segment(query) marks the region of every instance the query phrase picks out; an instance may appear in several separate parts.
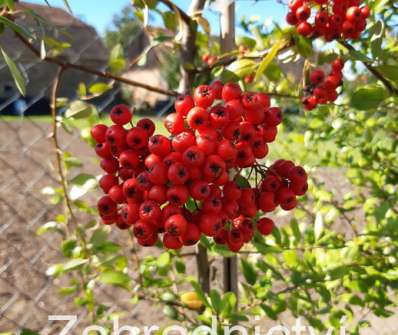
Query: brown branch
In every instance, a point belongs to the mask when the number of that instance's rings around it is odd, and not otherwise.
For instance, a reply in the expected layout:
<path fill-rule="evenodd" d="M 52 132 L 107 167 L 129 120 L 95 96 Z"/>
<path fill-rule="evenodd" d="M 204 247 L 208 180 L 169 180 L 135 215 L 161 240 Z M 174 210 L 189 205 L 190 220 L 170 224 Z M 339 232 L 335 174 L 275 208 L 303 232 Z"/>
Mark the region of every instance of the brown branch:
<path fill-rule="evenodd" d="M 178 13 L 183 21 L 187 24 L 190 25 L 192 22 L 192 20 L 190 16 L 184 11 L 179 7 L 169 0 L 158 0 L 165 5 L 171 10 Z"/>
<path fill-rule="evenodd" d="M 72 69 L 98 76 L 103 78 L 112 79 L 119 82 L 132 86 L 143 88 L 147 90 L 174 97 L 179 96 L 178 92 L 170 90 L 166 90 L 139 82 L 115 75 L 107 71 L 101 71 L 88 67 L 84 65 L 67 62 L 57 57 L 46 56 L 43 60 L 47 62 L 55 64 L 61 67 L 65 70 Z M 28 49 L 29 49 L 40 59 L 40 52 L 30 41 L 20 34 L 14 31 L 16 35 Z"/>
<path fill-rule="evenodd" d="M 374 67 L 373 68 L 372 64 L 366 61 L 361 61 L 368 70 L 370 72 L 378 79 L 380 80 L 391 94 L 398 95 L 398 90 L 388 79 L 384 77 L 382 73 Z M 351 51 L 356 51 L 354 47 L 345 41 L 339 41 L 339 43 L 347 49 Z"/>

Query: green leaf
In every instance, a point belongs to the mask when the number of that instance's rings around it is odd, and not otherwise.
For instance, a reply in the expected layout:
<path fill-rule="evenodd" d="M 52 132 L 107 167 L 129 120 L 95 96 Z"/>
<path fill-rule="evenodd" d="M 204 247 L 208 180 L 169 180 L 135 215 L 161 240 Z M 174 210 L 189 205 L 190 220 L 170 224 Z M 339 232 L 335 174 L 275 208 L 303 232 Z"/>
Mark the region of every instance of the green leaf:
<path fill-rule="evenodd" d="M 52 265 L 51 267 L 47 269 L 46 274 L 48 276 L 57 276 L 63 273 L 65 273 L 79 268 L 88 262 L 88 260 L 86 259 L 74 259 L 62 264 L 63 263 Z"/>
<path fill-rule="evenodd" d="M 85 184 L 88 181 L 92 179 L 97 179 L 92 175 L 84 173 L 81 174 L 79 174 L 70 180 L 70 183 L 73 184 L 81 186 Z"/>
<path fill-rule="evenodd" d="M 384 76 L 393 81 L 396 83 L 398 83 L 398 64 L 396 65 L 383 65 L 376 67 L 377 70 L 381 72 Z"/>
<path fill-rule="evenodd" d="M 324 229 L 324 223 L 322 214 L 319 211 L 316 215 L 314 226 L 314 231 L 315 239 L 318 240 L 322 236 Z"/>
<path fill-rule="evenodd" d="M 232 292 L 226 292 L 222 298 L 222 303 L 221 301 L 222 308 L 221 313 L 222 315 L 227 316 L 234 312 L 237 301 L 236 295 Z"/>
<path fill-rule="evenodd" d="M 212 305 L 214 309 L 217 314 L 220 314 L 222 307 L 222 303 L 220 295 L 217 290 L 212 289 L 209 294 Z"/>
<path fill-rule="evenodd" d="M 32 38 L 32 36 L 30 32 L 22 26 L 21 26 L 10 20 L 4 16 L 0 16 L 0 22 L 7 26 L 14 31 L 18 33 L 28 39 Z"/>
<path fill-rule="evenodd" d="M 255 79 L 257 81 L 260 77 L 266 70 L 273 60 L 277 55 L 280 50 L 285 44 L 286 42 L 283 40 L 278 40 L 272 47 L 269 51 L 267 55 L 264 57 L 259 66 L 256 72 Z"/>
<path fill-rule="evenodd" d="M 307 58 L 313 55 L 313 50 L 312 41 L 309 39 L 302 36 L 298 34 L 296 34 L 293 36 L 295 43 L 295 45 L 299 54 L 304 57 Z"/>
<path fill-rule="evenodd" d="M 240 78 L 242 78 L 246 75 L 253 73 L 255 69 L 256 65 L 254 61 L 253 60 L 245 59 L 239 59 L 229 65 L 227 69 L 229 71 L 233 72 L 234 74 Z"/>
<path fill-rule="evenodd" d="M 62 232 L 61 225 L 58 223 L 54 221 L 51 221 L 46 223 L 41 226 L 36 230 L 36 234 L 40 236 L 41 235 L 50 231 L 53 231 Z"/>
<path fill-rule="evenodd" d="M 10 71 L 15 83 L 17 88 L 22 95 L 25 96 L 26 94 L 26 81 L 21 71 L 18 67 L 16 63 L 12 60 L 2 48 L 0 48 L 3 57 Z"/>
<path fill-rule="evenodd" d="M 109 84 L 105 83 L 95 83 L 89 87 L 89 92 L 94 95 L 97 96 L 101 95 L 106 92 L 112 88 Z"/>
<path fill-rule="evenodd" d="M 351 99 L 351 106 L 359 110 L 369 110 L 377 108 L 381 102 L 383 102 L 387 98 L 388 94 L 383 86 L 376 84 L 371 84 L 358 89 L 352 94 Z"/>
<path fill-rule="evenodd" d="M 250 188 L 251 186 L 248 180 L 244 177 L 240 175 L 237 175 L 234 179 L 235 183 L 241 188 Z"/>
<path fill-rule="evenodd" d="M 163 252 L 157 259 L 157 266 L 160 267 L 165 267 L 170 265 L 171 259 L 169 252 Z"/>
<path fill-rule="evenodd" d="M 246 280 L 250 285 L 254 285 L 257 279 L 257 275 L 255 270 L 252 264 L 246 260 L 245 259 L 241 259 L 241 267 L 242 265 L 243 274 Z"/>
<path fill-rule="evenodd" d="M 223 83 L 230 82 L 238 82 L 240 79 L 235 73 L 226 69 L 222 71 L 219 77 L 220 77 L 220 79 Z"/>
<path fill-rule="evenodd" d="M 76 119 L 86 118 L 92 114 L 94 110 L 94 108 L 92 105 L 79 100 L 71 103 L 68 109 L 66 110 L 65 115 L 66 118 L 70 118 L 72 117 Z"/>
<path fill-rule="evenodd" d="M 164 314 L 171 319 L 177 319 L 178 317 L 178 312 L 176 308 L 172 306 L 168 305 L 165 305 L 167 306 L 164 306 L 163 311 Z"/>
<path fill-rule="evenodd" d="M 22 329 L 22 332 L 21 330 L 20 335 L 39 335 L 41 334 L 37 332 L 29 329 Z M 6 334 L 10 334 L 13 335 L 10 333 L 5 333 L 3 334 L 2 332 L 3 335 Z"/>
<path fill-rule="evenodd" d="M 122 287 L 127 288 L 130 282 L 130 277 L 126 274 L 122 272 L 118 271 L 107 271 L 103 273 L 99 276 L 99 281 L 105 284 Z"/>
<path fill-rule="evenodd" d="M 207 307 L 211 308 L 211 306 L 202 289 L 198 283 L 196 281 L 192 280 L 190 282 L 194 290 L 198 296 L 198 297 Z"/>

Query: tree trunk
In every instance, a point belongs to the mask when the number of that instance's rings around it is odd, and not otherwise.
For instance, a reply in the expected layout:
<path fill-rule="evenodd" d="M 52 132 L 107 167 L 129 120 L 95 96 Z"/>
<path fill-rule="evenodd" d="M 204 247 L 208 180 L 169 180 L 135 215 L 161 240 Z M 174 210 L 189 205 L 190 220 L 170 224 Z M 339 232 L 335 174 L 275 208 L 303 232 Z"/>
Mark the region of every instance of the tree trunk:
<path fill-rule="evenodd" d="M 233 50 L 236 48 L 235 43 L 235 4 L 233 0 L 224 0 L 222 7 L 220 9 L 221 13 L 220 20 L 221 33 L 220 40 L 222 54 Z M 238 264 L 237 255 L 232 257 L 225 257 L 223 260 L 224 292 L 234 292 L 238 300 Z"/>
<path fill-rule="evenodd" d="M 192 88 L 195 77 L 196 74 L 186 69 L 185 64 L 194 64 L 195 57 L 197 52 L 196 43 L 197 24 L 195 22 L 191 22 L 191 24 L 184 23 L 181 51 L 181 68 L 180 66 L 181 78 L 179 88 L 179 93 L 191 93 Z M 196 261 L 197 265 L 198 281 L 204 292 L 209 293 L 210 289 L 210 269 L 208 259 L 207 249 L 199 244 L 196 251 Z M 204 8 L 206 0 L 192 0 L 188 13 L 190 15 Z"/>
<path fill-rule="evenodd" d="M 197 52 L 196 43 L 196 39 L 197 25 L 194 21 L 189 25 L 184 23 L 183 30 L 183 35 L 181 45 L 181 68 L 180 66 L 181 78 L 179 88 L 179 93 L 186 93 L 190 94 L 191 92 L 195 76 L 195 73 L 186 69 L 185 65 L 189 64 L 193 64 Z M 198 11 L 201 11 L 204 7 L 206 0 L 192 0 L 188 13 L 190 15 Z"/>

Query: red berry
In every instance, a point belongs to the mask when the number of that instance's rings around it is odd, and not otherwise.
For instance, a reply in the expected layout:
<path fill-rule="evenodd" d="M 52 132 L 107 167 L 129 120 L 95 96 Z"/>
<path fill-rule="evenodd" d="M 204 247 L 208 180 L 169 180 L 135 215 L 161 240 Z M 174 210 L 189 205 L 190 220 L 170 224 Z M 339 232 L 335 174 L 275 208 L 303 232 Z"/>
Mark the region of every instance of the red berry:
<path fill-rule="evenodd" d="M 102 158 L 108 159 L 112 158 L 112 156 L 111 147 L 109 143 L 105 142 L 103 143 L 97 143 L 95 147 L 95 151 L 98 156 Z"/>
<path fill-rule="evenodd" d="M 140 206 L 139 211 L 139 216 L 141 220 L 149 222 L 157 222 L 161 217 L 161 210 L 159 206 L 156 202 L 149 200 L 143 202 Z"/>
<path fill-rule="evenodd" d="M 266 236 L 271 234 L 275 226 L 274 221 L 268 218 L 261 218 L 257 223 L 256 229 L 257 227 L 257 229 L 261 234 Z"/>
<path fill-rule="evenodd" d="M 323 82 L 325 75 L 323 71 L 319 69 L 316 69 L 311 73 L 310 78 L 312 84 L 317 85 Z"/>
<path fill-rule="evenodd" d="M 297 8 L 296 12 L 296 16 L 297 20 L 301 22 L 301 21 L 305 21 L 309 18 L 311 14 L 311 10 L 308 6 L 304 5 L 298 8 Z"/>
<path fill-rule="evenodd" d="M 228 83 L 226 84 L 225 84 L 222 90 L 222 99 L 226 102 L 236 99 L 240 99 L 242 93 L 241 89 L 239 85 L 235 83 Z"/>
<path fill-rule="evenodd" d="M 229 120 L 229 110 L 223 106 L 221 105 L 216 105 L 210 109 L 209 118 L 210 126 L 216 128 L 222 128 L 228 124 Z"/>
<path fill-rule="evenodd" d="M 280 189 L 279 189 L 276 195 L 277 200 L 280 204 L 281 208 L 285 210 L 290 210 L 297 206 L 297 202 L 296 197 L 293 191 L 285 187 L 284 187 Z"/>
<path fill-rule="evenodd" d="M 172 139 L 172 146 L 174 150 L 182 153 L 187 149 L 192 146 L 195 145 L 195 136 L 191 133 L 193 132 L 185 131 L 179 134 Z"/>
<path fill-rule="evenodd" d="M 172 134 L 174 135 L 179 133 L 183 131 L 184 129 L 184 122 L 183 117 L 179 114 L 175 113 L 171 113 L 165 118 L 164 123 L 165 128 Z"/>
<path fill-rule="evenodd" d="M 271 212 L 275 209 L 277 205 L 275 201 L 275 196 L 273 192 L 261 192 L 258 199 L 258 207 L 264 212 Z"/>
<path fill-rule="evenodd" d="M 362 18 L 361 8 L 360 10 L 360 8 L 356 6 L 353 6 L 349 8 L 346 13 L 346 19 L 352 22 L 356 22 Z"/>
<path fill-rule="evenodd" d="M 188 180 L 189 176 L 189 172 L 186 166 L 181 163 L 176 163 L 172 164 L 168 169 L 167 175 L 170 182 L 174 185 L 182 185 Z"/>
<path fill-rule="evenodd" d="M 108 159 L 103 159 L 100 161 L 100 165 L 103 170 L 109 174 L 114 174 L 118 171 L 119 165 L 118 159 L 110 158 Z"/>
<path fill-rule="evenodd" d="M 149 138 L 148 144 L 148 148 L 151 153 L 156 155 L 160 157 L 164 157 L 170 153 L 171 149 L 171 145 L 170 140 L 166 137 L 162 135 L 154 135 Z"/>
<path fill-rule="evenodd" d="M 147 197 L 150 200 L 152 200 L 156 202 L 161 205 L 167 201 L 166 192 L 166 187 L 162 185 L 153 185 L 148 192 Z"/>
<path fill-rule="evenodd" d="M 180 95 L 182 96 L 178 96 L 175 102 L 175 107 L 176 113 L 183 117 L 187 115 L 190 110 L 194 107 L 194 103 L 193 98 L 189 95 Z"/>
<path fill-rule="evenodd" d="M 139 157 L 136 151 L 132 150 L 129 149 L 122 152 L 119 157 L 119 161 L 121 166 L 128 169 L 133 169 L 138 167 L 140 163 Z"/>
<path fill-rule="evenodd" d="M 120 203 L 118 204 L 125 202 L 125 197 L 123 191 L 123 189 L 121 185 L 115 185 L 111 187 L 111 188 L 108 192 L 109 197 L 116 203 Z"/>
<path fill-rule="evenodd" d="M 184 245 L 186 246 L 190 246 L 194 245 L 199 241 L 201 234 L 200 230 L 199 229 L 195 224 L 191 223 L 189 223 L 187 227 L 186 232 L 181 236 L 181 240 Z"/>
<path fill-rule="evenodd" d="M 180 205 L 184 204 L 188 199 L 189 195 L 189 193 L 186 187 L 182 185 L 177 185 L 175 186 L 171 186 L 167 191 L 167 198 L 168 200 L 171 204 Z"/>
<path fill-rule="evenodd" d="M 110 143 L 112 145 L 118 146 L 122 146 L 126 141 L 126 131 L 122 126 L 118 125 L 112 125 L 107 129 L 106 134 L 106 141 Z"/>
<path fill-rule="evenodd" d="M 108 195 L 101 197 L 97 203 L 97 207 L 100 214 L 105 216 L 108 215 L 108 216 L 115 213 L 117 209 L 117 205 Z"/>
<path fill-rule="evenodd" d="M 123 206 L 121 210 L 121 216 L 124 222 L 129 225 L 134 225 L 139 218 L 139 209 L 140 205 L 137 203 L 130 203 L 128 204 Z"/>
<path fill-rule="evenodd" d="M 313 27 L 308 22 L 304 21 L 302 22 L 300 22 L 297 26 L 297 32 L 303 36 L 305 37 L 309 37 L 313 32 Z"/>
<path fill-rule="evenodd" d="M 147 145 L 148 141 L 148 134 L 143 128 L 139 127 L 134 127 L 127 132 L 126 141 L 129 147 L 133 149 L 141 149 L 143 148 Z"/>
<path fill-rule="evenodd" d="M 92 128 L 91 131 L 91 135 L 94 140 L 98 143 L 104 143 L 106 140 L 106 132 L 108 128 L 106 125 L 100 124 L 98 124 Z"/>
<path fill-rule="evenodd" d="M 163 236 L 163 244 L 165 248 L 170 249 L 180 249 L 183 245 L 183 244 L 180 238 L 176 236 L 174 236 L 168 233 L 165 233 Z"/>
<path fill-rule="evenodd" d="M 213 90 L 213 91 L 215 95 L 216 99 L 220 99 L 222 98 L 222 94 L 223 84 L 220 80 L 216 80 L 210 85 Z"/>
<path fill-rule="evenodd" d="M 288 12 L 288 14 L 286 16 L 286 22 L 291 25 L 295 26 L 298 22 L 295 12 Z"/>
<path fill-rule="evenodd" d="M 163 163 L 159 163 L 148 168 L 147 175 L 150 182 L 156 185 L 162 185 L 166 184 L 167 180 L 167 168 L 165 164 Z"/>
<path fill-rule="evenodd" d="M 189 112 L 187 116 L 187 122 L 190 128 L 194 129 L 198 129 L 206 127 L 208 125 L 208 121 L 209 117 L 208 113 L 205 108 L 199 107 L 193 107 Z"/>
<path fill-rule="evenodd" d="M 155 226 L 150 223 L 145 221 L 139 220 L 134 225 L 133 232 L 134 236 L 138 239 L 146 239 L 152 236 L 155 232 Z"/>
<path fill-rule="evenodd" d="M 201 201 L 207 198 L 210 194 L 210 188 L 207 182 L 206 182 L 202 180 L 195 180 L 191 186 L 190 187 L 190 193 L 193 199 Z"/>
<path fill-rule="evenodd" d="M 265 177 L 261 184 L 261 190 L 263 191 L 270 192 L 274 192 L 274 193 L 280 188 L 282 184 L 280 180 L 277 176 L 273 175 L 269 175 Z"/>
<path fill-rule="evenodd" d="M 113 186 L 118 184 L 118 178 L 115 176 L 111 174 L 106 174 L 101 177 L 99 181 L 99 185 L 103 191 L 104 193 L 108 193 L 108 192 L 111 188 Z"/>
<path fill-rule="evenodd" d="M 174 214 L 167 218 L 164 225 L 165 229 L 165 231 L 169 234 L 173 236 L 181 236 L 185 234 L 188 226 L 188 224 L 186 220 L 183 215 L 179 214 Z"/>
<path fill-rule="evenodd" d="M 138 185 L 136 178 L 132 178 L 127 180 L 123 183 L 123 190 L 124 194 L 128 200 L 128 201 L 132 201 L 139 202 L 142 198 L 142 193 L 139 188 Z"/>
<path fill-rule="evenodd" d="M 215 99 L 216 98 L 215 93 L 211 87 L 207 85 L 200 85 L 195 89 L 194 94 L 194 99 L 195 105 L 204 108 L 206 108 L 212 105 Z"/>
<path fill-rule="evenodd" d="M 122 104 L 120 104 L 113 107 L 110 113 L 110 117 L 113 122 L 117 125 L 124 125 L 130 122 L 132 117 L 132 114 L 127 106 Z"/>
<path fill-rule="evenodd" d="M 192 146 L 187 149 L 184 152 L 182 156 L 183 163 L 190 167 L 197 167 L 202 165 L 204 161 L 205 157 L 205 155 L 202 150 L 199 149 L 198 146 Z"/>
<path fill-rule="evenodd" d="M 155 126 L 154 122 L 150 119 L 146 118 L 142 119 L 140 119 L 137 123 L 137 127 L 143 128 L 146 132 L 147 132 L 148 136 L 152 136 L 155 130 Z"/>

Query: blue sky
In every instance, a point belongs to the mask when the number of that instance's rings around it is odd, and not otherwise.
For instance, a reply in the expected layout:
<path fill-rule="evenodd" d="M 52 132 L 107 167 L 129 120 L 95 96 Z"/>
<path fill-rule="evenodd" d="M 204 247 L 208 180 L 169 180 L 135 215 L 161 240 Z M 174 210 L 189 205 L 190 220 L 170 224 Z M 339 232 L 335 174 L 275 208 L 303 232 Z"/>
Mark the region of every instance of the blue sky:
<path fill-rule="evenodd" d="M 75 16 L 81 18 L 82 20 L 95 27 L 101 35 L 107 28 L 111 26 L 112 17 L 120 11 L 125 6 L 130 4 L 130 0 L 69 0 L 69 3 Z M 271 21 L 282 22 L 286 11 L 284 7 L 275 0 L 259 0 L 256 2 L 252 0 L 240 0 L 236 1 L 237 18 L 241 18 L 244 14 L 248 18 L 252 16 L 258 16 L 261 21 Z M 217 27 L 218 17 L 216 13 L 207 11 L 206 17 L 209 21 L 212 27 Z M 183 9 L 186 10 L 190 2 L 189 0 L 174 0 L 175 3 Z M 64 0 L 47 0 L 52 5 L 58 7 L 64 7 Z M 42 4 L 46 4 L 44 0 L 27 0 L 27 2 Z M 217 34 L 217 31 L 212 32 Z"/>

